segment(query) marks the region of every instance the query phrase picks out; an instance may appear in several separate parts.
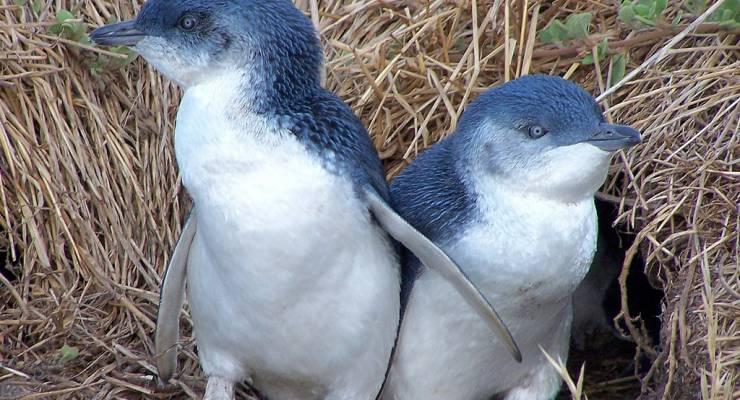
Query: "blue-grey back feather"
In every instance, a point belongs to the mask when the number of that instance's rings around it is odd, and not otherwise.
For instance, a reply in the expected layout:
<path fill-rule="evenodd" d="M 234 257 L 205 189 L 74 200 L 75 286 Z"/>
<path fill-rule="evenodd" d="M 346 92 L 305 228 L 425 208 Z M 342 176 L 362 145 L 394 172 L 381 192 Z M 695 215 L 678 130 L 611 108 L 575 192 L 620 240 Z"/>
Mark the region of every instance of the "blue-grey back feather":
<path fill-rule="evenodd" d="M 389 193 L 382 166 L 373 144 L 365 128 L 349 107 L 333 93 L 317 87 L 315 91 L 300 102 L 294 102 L 287 107 L 278 107 L 269 111 L 279 116 L 282 127 L 288 130 L 311 151 L 318 155 L 326 162 L 329 169 L 348 174 L 353 180 L 358 189 L 373 188 L 384 200 L 389 201 Z"/>
<path fill-rule="evenodd" d="M 419 231 L 437 244 L 443 244 L 451 240 L 462 231 L 475 214 L 475 196 L 469 187 L 455 144 L 460 138 L 453 135 L 420 154 L 401 174 L 392 181 L 391 188 L 392 201 L 398 213 Z"/>
<path fill-rule="evenodd" d="M 442 246 L 454 240 L 477 215 L 475 196 L 468 184 L 455 142 L 461 138 L 453 135 L 426 150 L 398 176 L 391 183 L 391 201 L 399 215 L 435 243 Z M 406 249 L 402 249 L 401 258 L 402 283 L 401 290 L 401 319 L 403 317 L 414 283 L 423 270 L 421 263 L 415 255 Z"/>

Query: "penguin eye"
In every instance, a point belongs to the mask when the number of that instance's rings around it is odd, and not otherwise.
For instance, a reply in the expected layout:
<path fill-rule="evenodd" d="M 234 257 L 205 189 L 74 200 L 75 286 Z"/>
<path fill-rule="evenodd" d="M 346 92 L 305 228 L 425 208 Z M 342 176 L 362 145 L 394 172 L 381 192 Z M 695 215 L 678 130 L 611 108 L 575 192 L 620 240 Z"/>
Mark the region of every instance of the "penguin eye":
<path fill-rule="evenodd" d="M 528 133 L 531 138 L 536 139 L 537 139 L 543 136 L 549 132 L 546 129 L 541 126 L 537 125 L 533 125 L 528 128 Z"/>
<path fill-rule="evenodd" d="M 198 24 L 199 20 L 197 16 L 191 14 L 187 14 L 180 18 L 177 24 L 179 28 L 185 31 L 192 31 Z"/>

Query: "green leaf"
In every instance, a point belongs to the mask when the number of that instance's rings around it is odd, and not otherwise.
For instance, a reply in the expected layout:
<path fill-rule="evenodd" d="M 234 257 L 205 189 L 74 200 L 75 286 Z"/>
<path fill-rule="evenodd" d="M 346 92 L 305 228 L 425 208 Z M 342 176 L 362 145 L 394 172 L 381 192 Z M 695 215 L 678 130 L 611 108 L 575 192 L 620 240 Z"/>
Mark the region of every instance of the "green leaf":
<path fill-rule="evenodd" d="M 652 19 L 638 15 L 634 17 L 637 21 L 645 25 L 651 26 L 655 26 L 656 24 L 656 22 Z"/>
<path fill-rule="evenodd" d="M 560 42 L 564 41 L 568 39 L 568 31 L 565 25 L 561 21 L 557 20 L 554 20 L 546 27 L 540 32 L 540 40 L 544 43 L 553 43 Z"/>
<path fill-rule="evenodd" d="M 730 30 L 736 30 L 740 29 L 740 22 L 736 21 L 725 21 L 720 23 L 720 25 L 723 29 Z"/>
<path fill-rule="evenodd" d="M 607 54 L 608 48 L 608 38 L 605 37 L 597 46 L 597 54 L 599 55 L 599 59 L 603 59 L 606 54 Z"/>
<path fill-rule="evenodd" d="M 723 7 L 736 13 L 735 17 L 737 18 L 738 17 L 737 13 L 740 13 L 740 0 L 726 0 L 722 7 Z"/>
<path fill-rule="evenodd" d="M 649 5 L 643 4 L 638 4 L 634 6 L 634 10 L 638 17 L 639 16 L 640 16 L 644 18 L 649 18 L 651 15 L 651 8 Z"/>
<path fill-rule="evenodd" d="M 609 87 L 613 86 L 617 83 L 625 76 L 626 70 L 626 58 L 624 54 L 615 54 L 611 59 L 611 75 L 609 81 Z"/>
<path fill-rule="evenodd" d="M 541 43 L 547 43 L 545 44 L 554 43 L 558 41 L 554 38 L 553 34 L 545 29 L 543 29 L 539 34 Z"/>
<path fill-rule="evenodd" d="M 92 44 L 92 42 L 89 37 L 89 36 L 86 32 L 82 32 L 76 40 L 78 43 L 87 44 Z"/>
<path fill-rule="evenodd" d="M 632 5 L 627 5 L 625 4 L 620 8 L 618 17 L 622 21 L 628 24 L 629 24 L 633 23 L 635 15 L 635 11 Z"/>
<path fill-rule="evenodd" d="M 677 14 L 676 15 L 673 19 L 671 23 L 674 27 L 675 26 L 679 25 L 683 16 L 683 14 L 681 10 L 678 10 Z"/>
<path fill-rule="evenodd" d="M 704 0 L 686 0 L 684 3 L 685 7 L 688 9 L 691 14 L 698 15 L 702 13 L 706 8 L 706 1 Z"/>
<path fill-rule="evenodd" d="M 65 344 L 59 350 L 59 358 L 62 363 L 65 363 L 73 360 L 77 358 L 79 354 L 78 348 L 76 347 L 69 346 Z"/>
<path fill-rule="evenodd" d="M 56 19 L 59 23 L 63 23 L 68 20 L 70 19 L 74 19 L 75 18 L 73 14 L 69 11 L 63 9 L 58 11 L 56 15 Z"/>
<path fill-rule="evenodd" d="M 588 37 L 588 30 L 592 17 L 592 13 L 582 13 L 578 14 L 572 14 L 566 19 L 564 23 L 560 20 L 556 19 L 551 21 L 540 33 L 540 40 L 544 43 L 553 43 L 562 42 L 575 39 L 582 39 Z"/>
<path fill-rule="evenodd" d="M 67 10 L 59 10 L 56 15 L 57 23 L 51 25 L 48 29 L 49 32 L 80 43 L 90 43 L 89 38 L 87 34 L 85 25 L 81 21 L 76 21 L 73 13 Z"/>
<path fill-rule="evenodd" d="M 138 55 L 127 46 L 116 46 L 111 49 L 112 52 L 119 54 L 125 55 L 127 59 L 115 59 L 115 63 L 119 65 L 119 66 L 123 66 L 129 63 L 134 60 Z"/>
<path fill-rule="evenodd" d="M 14 5 L 18 6 L 22 6 L 26 4 L 26 0 L 15 0 L 13 1 Z"/>
<path fill-rule="evenodd" d="M 468 43 L 465 39 L 465 38 L 461 36 L 453 43 L 453 47 L 460 52 L 464 52 L 467 48 L 468 47 Z"/>
<path fill-rule="evenodd" d="M 608 50 L 608 39 L 604 38 L 596 47 L 596 53 L 598 60 L 605 60 Z M 581 61 L 581 64 L 586 65 L 592 65 L 595 61 L 594 56 L 592 51 L 591 53 L 586 55 Z"/>
<path fill-rule="evenodd" d="M 70 28 L 75 37 L 82 37 L 86 32 L 86 28 L 83 23 L 79 22 L 78 22 L 71 24 Z"/>
<path fill-rule="evenodd" d="M 105 64 L 103 60 L 99 57 L 98 58 L 98 59 L 91 64 L 90 68 L 91 74 L 94 76 L 99 76 L 102 72 Z"/>
<path fill-rule="evenodd" d="M 588 30 L 592 17 L 592 13 L 581 13 L 579 14 L 573 14 L 568 17 L 565 24 L 568 34 L 568 39 L 580 39 L 588 37 Z"/>
<path fill-rule="evenodd" d="M 662 14 L 665 10 L 667 6 L 667 0 L 655 0 L 655 12 L 654 16 L 656 17 L 662 15 Z"/>
<path fill-rule="evenodd" d="M 710 20 L 713 21 L 718 22 L 724 26 L 725 26 L 729 23 L 736 22 L 740 22 L 740 0 L 726 0 L 719 9 L 714 12 L 710 17 Z"/>
<path fill-rule="evenodd" d="M 31 4 L 31 8 L 34 14 L 38 15 L 40 12 L 43 5 L 43 0 L 36 0 Z"/>

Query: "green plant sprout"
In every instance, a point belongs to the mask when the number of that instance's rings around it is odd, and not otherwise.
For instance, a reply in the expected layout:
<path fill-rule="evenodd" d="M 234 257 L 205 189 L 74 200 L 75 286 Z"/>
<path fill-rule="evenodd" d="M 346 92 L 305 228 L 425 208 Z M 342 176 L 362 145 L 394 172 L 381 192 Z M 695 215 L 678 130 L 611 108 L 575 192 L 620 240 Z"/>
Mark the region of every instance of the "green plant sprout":
<path fill-rule="evenodd" d="M 620 20 L 634 27 L 648 26 L 652 27 L 657 25 L 662 14 L 667 6 L 667 0 L 636 0 L 632 1 L 626 1 L 622 3 L 618 15 Z"/>
<path fill-rule="evenodd" d="M 609 87 L 613 86 L 625 76 L 627 59 L 625 54 L 621 53 L 611 55 L 609 59 L 611 73 L 609 77 Z M 608 40 L 609 39 L 605 38 L 596 47 L 596 56 L 598 60 L 606 60 L 609 55 Z M 590 65 L 594 64 L 594 56 L 593 52 L 588 54 L 582 59 L 581 64 L 586 65 Z"/>
<path fill-rule="evenodd" d="M 648 26 L 653 27 L 659 24 L 662 13 L 666 10 L 667 0 L 627 0 L 622 3 L 619 12 L 619 19 L 624 22 L 636 28 L 640 28 Z M 725 29 L 735 29 L 740 28 L 740 0 L 726 0 L 707 20 L 711 22 L 718 23 Z M 678 10 L 676 15 L 670 23 L 674 26 L 678 25 L 684 16 L 683 11 L 687 11 L 691 15 L 701 15 L 707 8 L 707 4 L 706 0 L 686 0 L 682 6 L 683 10 Z"/>
<path fill-rule="evenodd" d="M 101 74 L 106 69 L 110 67 L 115 68 L 121 68 L 133 61 L 138 55 L 129 48 L 125 46 L 116 46 L 109 49 L 109 51 L 118 54 L 125 55 L 126 58 L 111 57 L 100 53 L 90 67 L 91 73 L 96 76 Z"/>
<path fill-rule="evenodd" d="M 710 21 L 718 23 L 724 28 L 732 29 L 736 29 L 740 28 L 740 0 L 726 0 L 709 18 Z M 704 1 L 699 1 L 705 6 Z"/>
<path fill-rule="evenodd" d="M 591 13 L 571 14 L 564 22 L 557 19 L 552 20 L 540 33 L 540 38 L 543 43 L 553 43 L 564 42 L 577 39 L 584 39 L 588 37 L 588 29 L 593 17 Z"/>
<path fill-rule="evenodd" d="M 626 67 L 627 59 L 626 55 L 622 53 L 619 53 L 612 56 L 610 61 L 611 73 L 609 79 L 609 87 L 613 86 L 617 83 L 624 78 L 626 71 Z"/>
<path fill-rule="evenodd" d="M 596 55 L 599 60 L 604 60 L 608 53 L 608 38 L 604 38 L 596 47 L 597 50 Z M 584 65 L 592 65 L 594 62 L 594 57 L 593 53 L 585 55 L 581 62 Z"/>
<path fill-rule="evenodd" d="M 43 1 L 41 0 L 34 0 L 30 5 L 30 7 L 34 15 L 38 16 L 40 12 L 43 5 Z M 18 6 L 23 6 L 27 4 L 27 0 L 14 0 L 13 3 Z"/>
<path fill-rule="evenodd" d="M 574 40 L 583 39 L 587 39 L 589 34 L 589 28 L 592 18 L 592 13 L 581 13 L 579 14 L 573 14 L 566 18 L 564 22 L 558 19 L 551 21 L 540 33 L 540 40 L 544 43 L 562 43 Z M 591 52 L 583 57 L 581 61 L 582 65 L 591 65 L 595 63 L 594 56 L 599 60 L 605 60 L 609 59 L 611 74 L 610 72 L 609 81 L 610 86 L 622 79 L 625 75 L 627 59 L 624 54 L 609 54 L 608 38 L 604 38 L 596 47 L 596 55 Z"/>
<path fill-rule="evenodd" d="M 71 361 L 75 359 L 79 356 L 79 351 L 77 347 L 69 346 L 65 343 L 58 351 L 58 355 L 60 363 L 66 363 Z"/>
<path fill-rule="evenodd" d="M 85 24 L 70 11 L 62 9 L 57 12 L 56 17 L 56 22 L 49 27 L 48 31 L 51 33 L 61 37 L 84 45 L 90 45 L 91 42 L 87 33 Z M 125 46 L 116 46 L 107 50 L 112 53 L 119 54 L 126 57 L 112 57 L 106 54 L 97 54 L 90 64 L 90 70 L 93 75 L 99 75 L 108 67 L 121 68 L 128 64 L 136 58 L 136 54 L 129 48 Z M 109 18 L 106 23 L 108 24 L 117 22 L 115 18 Z"/>
<path fill-rule="evenodd" d="M 57 22 L 51 25 L 48 30 L 51 33 L 76 42 L 85 44 L 89 44 L 90 40 L 86 32 L 85 25 L 80 20 L 76 19 L 72 12 L 62 9 L 57 12 L 56 17 Z"/>

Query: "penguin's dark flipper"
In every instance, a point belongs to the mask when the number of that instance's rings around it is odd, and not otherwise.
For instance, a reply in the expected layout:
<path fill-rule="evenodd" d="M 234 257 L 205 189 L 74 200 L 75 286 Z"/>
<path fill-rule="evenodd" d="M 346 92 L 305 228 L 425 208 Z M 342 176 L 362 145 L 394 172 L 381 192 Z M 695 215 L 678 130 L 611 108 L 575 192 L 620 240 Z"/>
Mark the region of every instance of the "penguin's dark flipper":
<path fill-rule="evenodd" d="M 171 378 L 177 367 L 177 352 L 176 345 L 179 338 L 179 315 L 184 303 L 187 262 L 190 249 L 196 230 L 195 210 L 193 208 L 187 218 L 178 241 L 166 270 L 162 283 L 160 293 L 160 299 L 155 334 L 155 351 L 157 371 L 161 381 L 166 382 Z"/>
<path fill-rule="evenodd" d="M 521 363 L 522 355 L 510 332 L 493 307 L 455 262 L 436 245 L 407 222 L 399 215 L 381 198 L 373 190 L 366 190 L 365 195 L 371 212 L 385 230 L 414 254 L 427 267 L 437 272 L 447 281 L 451 283 L 456 290 L 477 312 L 500 338 L 506 346 L 515 360 Z"/>

